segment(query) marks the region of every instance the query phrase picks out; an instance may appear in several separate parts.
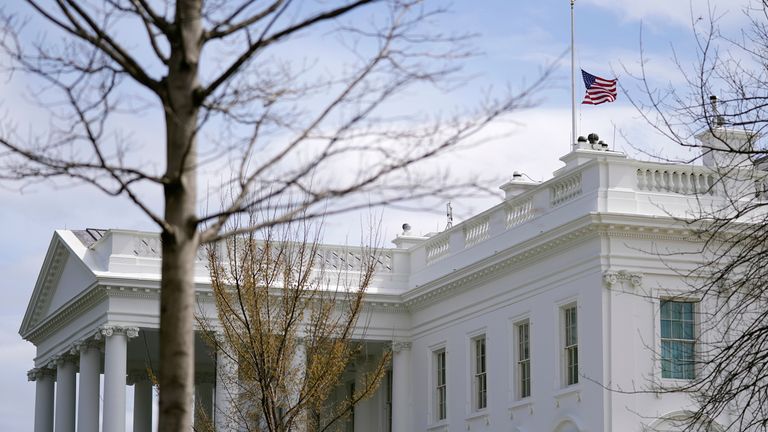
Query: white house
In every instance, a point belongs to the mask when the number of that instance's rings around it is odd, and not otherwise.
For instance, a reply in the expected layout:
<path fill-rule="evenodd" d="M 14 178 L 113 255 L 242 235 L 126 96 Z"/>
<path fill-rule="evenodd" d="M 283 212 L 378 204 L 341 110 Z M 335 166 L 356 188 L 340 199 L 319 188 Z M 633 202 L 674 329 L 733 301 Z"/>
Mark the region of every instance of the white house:
<path fill-rule="evenodd" d="M 385 349 L 394 351 L 390 377 L 375 396 L 358 406 L 346 430 L 411 432 L 464 431 L 615 431 L 674 430 L 674 420 L 692 407 L 686 395 L 651 391 L 692 378 L 697 372 L 690 362 L 696 351 L 698 299 L 684 297 L 688 287 L 676 272 L 693 266 L 690 258 L 670 256 L 662 260 L 653 250 L 690 250 L 689 229 L 671 216 L 686 216 L 696 194 L 699 202 L 720 199 L 712 166 L 671 165 L 633 160 L 595 141 L 578 143 L 575 149 L 560 159 L 566 164 L 544 183 L 527 182 L 518 177 L 501 186 L 507 196 L 501 203 L 445 231 L 424 238 L 402 233 L 385 252 L 375 281 L 367 293 L 365 342 L 373 356 Z M 99 431 L 126 431 L 126 386 L 134 385 L 133 431 L 151 431 L 152 391 L 145 369 L 158 359 L 160 240 L 154 233 L 113 230 L 55 231 L 19 333 L 38 348 L 29 378 L 36 383 L 35 432 Z M 215 355 L 199 340 L 197 355 L 196 400 L 223 431 L 229 428 L 220 412 L 227 407 L 222 391 L 217 391 Z M 322 246 L 325 262 L 345 271 L 354 271 L 355 247 Z M 202 258 L 196 269 L 197 297 L 204 310 L 213 310 L 209 278 Z"/>

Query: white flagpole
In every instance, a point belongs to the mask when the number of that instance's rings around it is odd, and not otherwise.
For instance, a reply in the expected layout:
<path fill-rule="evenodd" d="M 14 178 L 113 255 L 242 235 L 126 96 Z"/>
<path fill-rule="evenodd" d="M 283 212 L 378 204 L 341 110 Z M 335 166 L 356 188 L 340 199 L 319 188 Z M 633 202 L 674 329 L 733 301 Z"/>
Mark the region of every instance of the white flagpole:
<path fill-rule="evenodd" d="M 574 26 L 574 6 L 575 0 L 570 0 L 571 12 L 571 69 L 572 111 L 572 122 L 571 143 L 573 148 L 576 148 L 577 129 L 576 124 L 576 81 L 575 58 Z"/>

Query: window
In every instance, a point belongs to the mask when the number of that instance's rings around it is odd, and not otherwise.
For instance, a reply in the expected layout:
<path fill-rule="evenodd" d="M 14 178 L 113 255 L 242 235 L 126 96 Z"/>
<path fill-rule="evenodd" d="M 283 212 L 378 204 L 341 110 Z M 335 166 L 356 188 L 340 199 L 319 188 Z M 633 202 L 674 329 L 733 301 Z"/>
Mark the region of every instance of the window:
<path fill-rule="evenodd" d="M 435 370 L 436 374 L 435 379 L 435 398 L 436 420 L 441 420 L 446 419 L 447 415 L 446 370 L 446 353 L 444 349 L 434 353 L 435 363 Z"/>
<path fill-rule="evenodd" d="M 486 337 L 483 335 L 472 339 L 473 347 L 473 371 L 472 375 L 474 392 L 473 397 L 473 405 L 475 410 L 481 410 L 486 408 L 487 404 L 487 382 L 486 347 Z"/>
<path fill-rule="evenodd" d="M 694 360 L 695 345 L 694 330 L 694 304 L 690 302 L 670 301 L 662 300 L 660 310 L 661 314 L 661 354 L 662 378 L 683 379 L 695 379 Z"/>
<path fill-rule="evenodd" d="M 577 308 L 574 303 L 563 308 L 564 352 L 565 385 L 572 385 L 578 383 L 578 347 Z"/>
<path fill-rule="evenodd" d="M 531 396 L 531 376 L 530 353 L 530 326 L 527 320 L 516 325 L 517 335 L 517 353 L 516 357 L 517 367 L 517 379 L 518 397 L 521 399 Z"/>

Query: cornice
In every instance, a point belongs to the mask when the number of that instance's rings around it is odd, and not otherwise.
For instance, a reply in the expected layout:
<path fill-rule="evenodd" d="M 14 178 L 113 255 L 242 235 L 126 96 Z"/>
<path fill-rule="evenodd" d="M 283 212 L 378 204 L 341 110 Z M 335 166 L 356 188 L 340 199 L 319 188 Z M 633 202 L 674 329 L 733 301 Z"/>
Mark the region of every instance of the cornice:
<path fill-rule="evenodd" d="M 105 286 L 94 283 L 79 296 L 49 317 L 43 322 L 27 333 L 21 335 L 24 339 L 36 344 L 59 329 L 78 316 L 110 297 L 157 299 L 159 298 L 159 288 L 140 288 L 119 286 Z"/>
<path fill-rule="evenodd" d="M 51 299 L 53 292 L 52 288 L 58 282 L 68 255 L 68 250 L 56 233 L 54 235 L 51 246 L 39 274 L 40 275 L 37 282 L 20 330 L 20 333 L 40 323 L 43 318 Z"/>
<path fill-rule="evenodd" d="M 449 274 L 412 289 L 403 295 L 405 306 L 409 309 L 421 309 L 444 299 L 461 293 L 482 282 L 499 277 L 534 260 L 592 238 L 596 236 L 650 240 L 685 241 L 695 241 L 692 228 L 672 218 L 652 217 L 613 213 L 591 213 L 519 244 L 512 245 L 506 250 L 492 255 Z"/>
<path fill-rule="evenodd" d="M 597 227 L 590 225 L 586 225 L 542 242 L 540 236 L 502 251 L 443 277 L 436 279 L 405 294 L 405 305 L 410 309 L 420 309 L 445 298 L 459 294 L 485 281 L 499 277 L 515 268 L 525 265 L 531 261 L 544 255 L 594 237 L 597 233 Z"/>
<path fill-rule="evenodd" d="M 461 293 L 482 282 L 499 277 L 527 263 L 597 236 L 613 238 L 678 241 L 696 241 L 695 228 L 670 217 L 646 216 L 616 213 L 591 213 L 543 233 L 521 243 L 510 245 L 507 249 L 471 263 L 464 267 L 401 294 L 382 295 L 378 294 L 367 295 L 364 304 L 364 310 L 398 313 L 425 307 L 444 298 Z M 77 297 L 35 326 L 22 333 L 23 338 L 36 344 L 76 317 L 110 297 L 149 299 L 159 299 L 159 283 L 156 279 L 148 280 L 140 276 L 97 274 L 97 281 Z M 41 273 L 46 275 L 45 280 L 39 283 L 47 286 L 54 283 L 67 255 L 67 249 L 60 237 L 54 237 L 54 244 Z M 196 296 L 199 301 L 213 301 L 212 293 L 205 288 L 209 285 L 195 282 Z M 36 290 L 30 305 L 42 300 L 40 293 L 51 289 Z M 30 319 L 21 326 L 24 331 Z"/>
<path fill-rule="evenodd" d="M 22 334 L 23 338 L 35 344 L 49 335 L 85 311 L 90 309 L 107 298 L 106 291 L 94 283 L 78 297 L 62 308 L 50 316 L 36 327 L 26 333 Z"/>

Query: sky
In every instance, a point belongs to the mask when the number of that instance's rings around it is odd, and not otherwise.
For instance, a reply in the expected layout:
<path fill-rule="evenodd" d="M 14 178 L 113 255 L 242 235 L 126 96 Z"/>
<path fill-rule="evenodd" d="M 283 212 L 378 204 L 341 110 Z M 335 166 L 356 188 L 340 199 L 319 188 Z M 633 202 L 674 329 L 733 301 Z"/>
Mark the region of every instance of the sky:
<path fill-rule="evenodd" d="M 20 188 L 18 184 L 0 182 L 0 291 L 3 297 L 0 308 L 0 431 L 25 431 L 33 429 L 34 383 L 27 382 L 26 371 L 33 367 L 34 347 L 17 333 L 54 229 L 82 229 L 87 227 L 156 230 L 150 221 L 123 198 L 111 198 L 87 186 L 44 182 Z M 745 23 L 740 8 L 744 0 L 699 1 L 637 0 L 576 0 L 576 67 L 605 78 L 617 77 L 629 94 L 637 94 L 637 85 L 626 72 L 638 72 L 641 42 L 651 83 L 660 87 L 680 85 L 685 81 L 672 60 L 674 49 L 684 66 L 695 62 L 692 22 L 707 16 L 707 4 L 714 5 L 724 28 L 737 29 Z M 421 103 L 426 110 L 457 106 L 477 100 L 480 93 L 516 87 L 533 79 L 543 65 L 556 60 L 570 48 L 569 1 L 455 0 L 449 13 L 435 25 L 476 34 L 472 42 L 478 53 L 465 62 L 463 72 L 473 80 L 447 95 L 415 92 L 406 95 L 401 104 Z M 562 164 L 558 158 L 569 151 L 570 123 L 569 56 L 564 56 L 545 90 L 537 95 L 537 106 L 515 113 L 503 123 L 491 125 L 483 137 L 490 138 L 487 143 L 449 154 L 437 161 L 456 175 L 479 172 L 489 175 L 491 188 L 510 178 L 513 171 L 521 171 L 536 180 L 546 180 Z M 657 134 L 639 116 L 623 93 L 614 104 L 578 107 L 578 134 L 597 133 L 613 148 L 639 158 L 648 158 L 645 153 L 677 154 L 682 151 Z M 21 129 L 45 129 L 47 112 L 34 104 L 28 94 L 33 90 L 24 76 L 0 73 L 0 119 Z M 379 210 L 384 238 L 393 239 L 407 221 L 419 235 L 445 227 L 444 206 L 429 209 L 385 208 Z M 366 215 L 354 213 L 326 221 L 326 241 L 341 243 L 355 238 Z M 499 202 L 498 196 L 485 196 L 473 199 L 457 199 L 452 203 L 457 222 Z M 139 118 L 128 124 L 138 136 L 150 140 L 162 134 L 157 118 Z M 148 191 L 151 200 L 159 206 L 160 191 Z M 576 90 L 579 101 L 585 89 L 579 79 Z M 30 11 L 13 4 L 13 11 L 31 15 Z M 308 54 L 291 52 L 295 58 Z"/>

